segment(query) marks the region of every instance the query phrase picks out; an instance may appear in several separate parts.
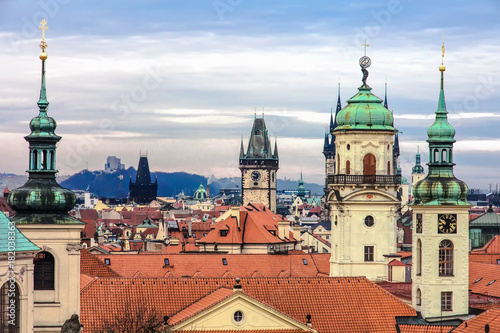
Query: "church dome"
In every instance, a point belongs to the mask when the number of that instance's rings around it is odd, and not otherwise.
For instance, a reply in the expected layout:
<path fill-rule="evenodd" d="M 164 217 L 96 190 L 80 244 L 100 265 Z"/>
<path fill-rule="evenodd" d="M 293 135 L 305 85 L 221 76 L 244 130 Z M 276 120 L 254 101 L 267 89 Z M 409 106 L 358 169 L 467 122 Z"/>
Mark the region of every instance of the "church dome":
<path fill-rule="evenodd" d="M 63 188 L 57 183 L 55 179 L 50 176 L 44 179 L 42 175 L 40 178 L 30 178 L 27 183 L 21 187 L 13 190 L 9 194 L 8 201 L 8 205 L 12 207 L 16 212 L 55 212 L 66 213 L 74 207 L 76 203 L 76 196 L 71 190 Z"/>
<path fill-rule="evenodd" d="M 358 87 L 358 93 L 346 102 L 349 104 L 343 108 L 338 114 L 336 118 L 337 125 L 336 130 L 387 130 L 394 131 L 393 122 L 393 116 L 391 112 L 382 105 L 383 100 L 371 93 L 371 88 L 367 86 Z"/>
<path fill-rule="evenodd" d="M 207 192 L 202 184 L 200 184 L 200 185 L 193 195 L 193 199 L 198 200 L 204 200 L 208 198 Z"/>
<path fill-rule="evenodd" d="M 45 112 L 41 112 L 38 116 L 33 118 L 30 123 L 31 134 L 29 135 L 31 136 L 35 135 L 39 137 L 42 136 L 53 136 L 57 137 L 54 132 L 57 126 L 56 122 L 53 118 L 48 116 Z"/>
<path fill-rule="evenodd" d="M 464 181 L 455 178 L 453 175 L 447 176 L 439 174 L 430 174 L 424 179 L 417 183 L 413 191 L 414 197 L 414 204 L 437 205 L 468 205 L 467 199 L 468 191 L 468 187 Z"/>

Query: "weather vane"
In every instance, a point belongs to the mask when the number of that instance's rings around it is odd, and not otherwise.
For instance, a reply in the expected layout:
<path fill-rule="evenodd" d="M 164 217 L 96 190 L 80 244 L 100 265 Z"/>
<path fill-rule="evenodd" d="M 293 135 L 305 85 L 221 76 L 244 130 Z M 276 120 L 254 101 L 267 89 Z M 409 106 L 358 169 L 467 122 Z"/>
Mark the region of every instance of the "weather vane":
<path fill-rule="evenodd" d="M 366 47 L 369 47 L 369 44 L 366 43 L 366 39 L 364 44 L 362 44 L 364 47 L 364 56 L 359 59 L 359 64 L 361 68 L 361 70 L 363 74 L 362 80 L 363 84 L 363 87 L 368 87 L 366 83 L 366 80 L 369 74 L 366 68 L 370 67 L 371 63 L 371 59 L 367 56 L 366 55 Z"/>

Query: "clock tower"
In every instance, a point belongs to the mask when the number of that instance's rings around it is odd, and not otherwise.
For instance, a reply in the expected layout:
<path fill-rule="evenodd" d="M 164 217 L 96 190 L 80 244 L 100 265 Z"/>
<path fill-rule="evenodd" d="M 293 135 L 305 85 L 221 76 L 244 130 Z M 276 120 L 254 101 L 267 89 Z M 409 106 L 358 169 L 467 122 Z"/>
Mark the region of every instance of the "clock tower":
<path fill-rule="evenodd" d="M 277 142 L 275 141 L 274 153 L 272 152 L 270 139 L 265 124 L 264 117 L 260 118 L 255 117 L 246 153 L 245 153 L 242 139 L 239 160 L 239 165 L 242 175 L 241 196 L 242 194 L 242 204 L 247 205 L 250 203 L 261 203 L 274 212 L 276 212 L 277 171 L 279 167 L 279 160 L 278 155 Z"/>
<path fill-rule="evenodd" d="M 469 269 L 468 264 L 469 234 L 469 216 L 468 212 L 470 205 L 466 200 L 468 188 L 464 182 L 456 178 L 453 173 L 453 149 L 455 130 L 448 122 L 443 87 L 445 65 L 439 67 L 441 74 L 441 86 L 435 122 L 427 129 L 429 149 L 428 175 L 422 180 L 415 184 L 413 191 L 414 199 L 411 205 L 415 225 L 413 232 L 412 305 L 428 321 L 454 319 L 460 316 L 468 315 L 469 305 Z"/>

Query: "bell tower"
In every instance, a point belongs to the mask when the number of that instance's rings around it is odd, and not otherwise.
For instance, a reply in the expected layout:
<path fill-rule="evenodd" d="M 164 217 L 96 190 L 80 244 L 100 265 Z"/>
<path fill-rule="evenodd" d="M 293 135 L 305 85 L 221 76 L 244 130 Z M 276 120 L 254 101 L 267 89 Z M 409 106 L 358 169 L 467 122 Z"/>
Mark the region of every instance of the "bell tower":
<path fill-rule="evenodd" d="M 358 93 L 348 100 L 346 105 L 336 116 L 337 125 L 334 131 L 336 152 L 336 167 L 335 174 L 328 177 L 328 203 L 330 207 L 332 226 L 332 250 L 330 276 L 356 276 L 363 275 L 372 280 L 386 280 L 388 272 L 387 264 L 396 254 L 396 220 L 400 203 L 398 192 L 402 176 L 397 175 L 393 167 L 394 159 L 394 139 L 396 131 L 394 126 L 392 113 L 382 105 L 383 101 L 371 92 L 372 88 L 366 82 L 368 75 L 367 69 L 371 64 L 370 58 L 365 55 L 359 61 L 363 75 L 362 84 L 358 89 Z"/>
<path fill-rule="evenodd" d="M 241 196 L 242 194 L 242 204 L 247 205 L 250 203 L 261 203 L 274 212 L 276 212 L 276 207 L 277 171 L 279 168 L 279 162 L 277 144 L 275 140 L 274 154 L 271 150 L 271 145 L 263 115 L 260 119 L 255 116 L 254 122 L 246 153 L 244 151 L 242 138 L 239 159 L 239 165 L 242 175 Z"/>
<path fill-rule="evenodd" d="M 22 186 L 10 192 L 7 203 L 17 212 L 11 219 L 24 235 L 41 249 L 34 259 L 34 270 L 33 274 L 34 286 L 34 332 L 60 332 L 62 324 L 74 314 L 79 314 L 80 306 L 79 282 L 80 278 L 80 231 L 85 224 L 67 214 L 76 204 L 76 197 L 73 192 L 60 186 L 56 180 L 56 145 L 62 138 L 55 134 L 56 121 L 47 114 L 49 104 L 46 93 L 45 64 L 47 57 L 45 50 L 47 45 L 43 37 L 41 44 L 42 52 L 40 56 L 42 65 L 40 98 L 38 102 L 39 114 L 30 121 L 31 133 L 24 138 L 29 144 L 28 181 Z M 45 36 L 46 21 L 42 20 L 40 28 Z"/>
<path fill-rule="evenodd" d="M 441 85 L 437 109 L 434 123 L 427 129 L 429 150 L 428 174 L 424 179 L 415 184 L 413 192 L 414 199 L 412 203 L 414 225 L 413 232 L 412 305 L 428 321 L 436 321 L 444 319 L 451 319 L 461 316 L 468 315 L 469 305 L 469 269 L 468 265 L 469 233 L 469 216 L 468 211 L 471 205 L 466 201 L 468 190 L 466 183 L 456 178 L 453 173 L 453 149 L 455 130 L 448 122 L 443 88 L 445 65 L 438 66 L 441 73 Z M 444 43 L 442 49 L 444 58 Z"/>

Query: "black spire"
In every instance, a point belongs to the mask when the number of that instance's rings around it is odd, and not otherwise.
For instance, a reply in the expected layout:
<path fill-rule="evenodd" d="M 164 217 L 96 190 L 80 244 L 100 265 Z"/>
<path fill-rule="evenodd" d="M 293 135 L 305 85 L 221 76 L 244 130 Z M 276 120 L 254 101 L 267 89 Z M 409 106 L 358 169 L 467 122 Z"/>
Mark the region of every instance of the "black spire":
<path fill-rule="evenodd" d="M 151 182 L 151 177 L 147 155 L 141 155 L 140 158 L 135 183 L 130 179 L 129 187 L 131 200 L 139 204 L 147 204 L 156 199 L 158 186 L 156 178 L 154 183 Z"/>

